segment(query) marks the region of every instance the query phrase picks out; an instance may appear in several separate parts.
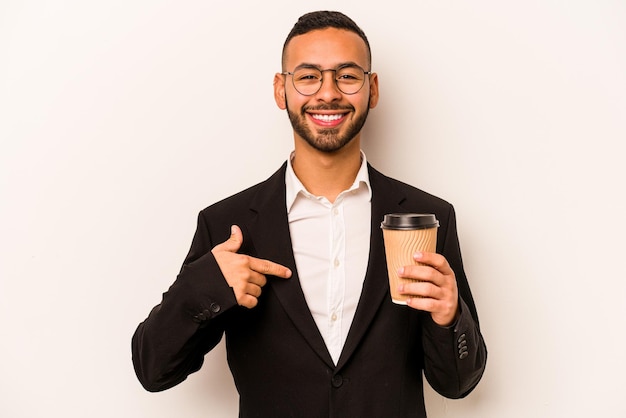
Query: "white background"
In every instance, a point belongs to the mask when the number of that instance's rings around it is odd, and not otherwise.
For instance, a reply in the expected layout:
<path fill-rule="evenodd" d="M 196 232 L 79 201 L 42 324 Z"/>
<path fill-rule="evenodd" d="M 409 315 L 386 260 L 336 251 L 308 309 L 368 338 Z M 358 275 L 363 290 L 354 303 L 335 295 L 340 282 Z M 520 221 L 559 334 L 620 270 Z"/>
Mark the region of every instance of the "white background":
<path fill-rule="evenodd" d="M 173 281 L 191 241 L 199 209 L 268 177 L 285 160 L 293 144 L 287 116 L 272 102 L 272 77 L 280 69 L 281 44 L 298 16 L 313 9 L 294 1 L 123 0 L 95 1 L 2 0 L 0 12 L 0 417 L 235 417 L 237 398 L 221 345 L 207 356 L 204 368 L 182 384 L 158 395 L 143 391 L 133 373 L 130 354 L 130 336 Z M 624 397 L 626 366 L 626 326 L 624 147 L 626 136 L 626 3 L 620 0 L 556 1 L 320 1 L 313 8 L 341 10 L 353 17 L 369 36 L 382 97 L 366 124 L 364 150 L 378 169 L 451 201 L 456 207 L 463 254 L 489 350 L 488 370 L 479 386 L 466 400 L 446 401 L 428 389 L 427 406 L 431 417 L 626 417 Z"/>

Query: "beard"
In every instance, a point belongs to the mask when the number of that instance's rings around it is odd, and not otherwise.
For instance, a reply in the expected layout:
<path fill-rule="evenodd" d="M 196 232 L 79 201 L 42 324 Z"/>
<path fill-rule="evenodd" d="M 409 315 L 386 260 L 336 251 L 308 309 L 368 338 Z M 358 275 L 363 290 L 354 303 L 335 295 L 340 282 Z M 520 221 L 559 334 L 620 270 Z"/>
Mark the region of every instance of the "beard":
<path fill-rule="evenodd" d="M 307 142 L 310 146 L 319 151 L 327 153 L 331 153 L 339 150 L 352 141 L 361 130 L 365 123 L 369 112 L 369 99 L 366 111 L 348 124 L 345 128 L 345 132 L 341 135 L 338 128 L 319 128 L 315 130 L 311 129 L 307 124 L 306 110 L 354 110 L 354 107 L 342 107 L 335 105 L 330 105 L 302 108 L 299 113 L 290 110 L 287 102 L 286 105 L 287 113 L 293 128 L 296 133 Z"/>

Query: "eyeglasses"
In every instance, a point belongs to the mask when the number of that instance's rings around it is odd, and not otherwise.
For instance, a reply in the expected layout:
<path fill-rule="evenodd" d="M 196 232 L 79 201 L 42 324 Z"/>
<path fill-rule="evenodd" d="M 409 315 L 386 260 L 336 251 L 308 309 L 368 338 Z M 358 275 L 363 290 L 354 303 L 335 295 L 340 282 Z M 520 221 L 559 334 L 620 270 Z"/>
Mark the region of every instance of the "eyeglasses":
<path fill-rule="evenodd" d="M 304 66 L 298 67 L 292 72 L 282 72 L 283 75 L 291 75 L 294 87 L 301 95 L 310 96 L 316 94 L 321 88 L 323 81 L 323 73 L 329 71 L 335 72 L 334 78 L 337 88 L 343 93 L 349 95 L 357 93 L 363 86 L 365 82 L 365 75 L 371 75 L 372 71 L 365 71 L 360 67 L 356 65 L 345 65 L 334 69 L 321 69 L 311 66 Z"/>

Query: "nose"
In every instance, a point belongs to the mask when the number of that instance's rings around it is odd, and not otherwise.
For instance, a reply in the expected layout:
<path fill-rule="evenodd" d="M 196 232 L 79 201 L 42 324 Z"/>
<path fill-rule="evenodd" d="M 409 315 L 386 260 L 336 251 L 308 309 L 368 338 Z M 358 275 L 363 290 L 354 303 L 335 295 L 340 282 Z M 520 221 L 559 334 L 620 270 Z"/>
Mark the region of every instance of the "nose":
<path fill-rule="evenodd" d="M 321 86 L 316 95 L 319 99 L 324 101 L 329 102 L 341 99 L 342 95 L 341 91 L 338 88 L 335 78 L 335 74 L 334 70 L 323 70 L 322 75 Z"/>

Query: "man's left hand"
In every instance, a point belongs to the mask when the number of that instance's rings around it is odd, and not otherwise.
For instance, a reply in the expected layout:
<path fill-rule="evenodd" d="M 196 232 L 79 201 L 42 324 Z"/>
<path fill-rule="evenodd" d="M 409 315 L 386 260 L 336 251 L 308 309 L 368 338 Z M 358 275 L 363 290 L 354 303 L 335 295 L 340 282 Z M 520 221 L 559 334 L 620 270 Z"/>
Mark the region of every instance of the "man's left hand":
<path fill-rule="evenodd" d="M 399 291 L 408 296 L 407 305 L 412 308 L 430 312 L 434 322 L 441 326 L 449 326 L 456 321 L 459 309 L 458 292 L 455 275 L 446 259 L 440 254 L 425 252 L 419 252 L 414 255 L 414 259 L 418 264 L 401 267 L 398 272 L 400 277 L 416 280 L 416 282 L 400 285 Z"/>

